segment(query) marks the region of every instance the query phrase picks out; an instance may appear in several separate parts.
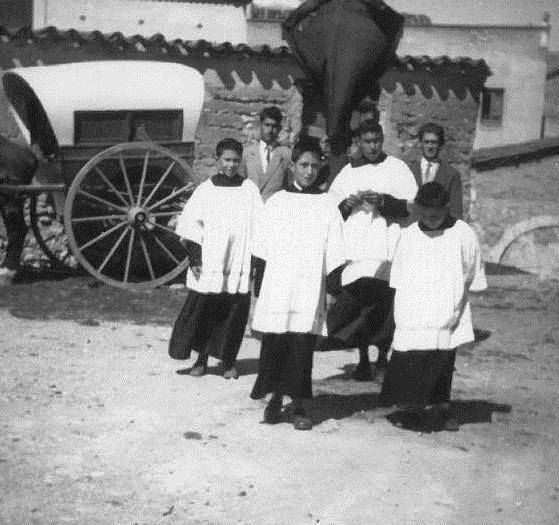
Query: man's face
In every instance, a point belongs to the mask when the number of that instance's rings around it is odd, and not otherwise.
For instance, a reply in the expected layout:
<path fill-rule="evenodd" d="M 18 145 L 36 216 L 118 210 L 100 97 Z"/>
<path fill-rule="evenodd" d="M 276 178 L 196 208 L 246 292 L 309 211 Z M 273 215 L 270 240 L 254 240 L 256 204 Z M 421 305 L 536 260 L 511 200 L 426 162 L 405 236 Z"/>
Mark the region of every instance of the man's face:
<path fill-rule="evenodd" d="M 218 167 L 226 176 L 231 177 L 237 173 L 241 160 L 241 158 L 236 151 L 226 149 L 222 153 L 218 160 Z"/>
<path fill-rule="evenodd" d="M 371 162 L 377 161 L 379 157 L 382 152 L 382 147 L 384 138 L 382 133 L 376 132 L 366 132 L 359 137 L 358 144 L 362 154 L 365 159 Z"/>
<path fill-rule="evenodd" d="M 427 207 L 416 204 L 415 207 L 417 213 L 418 221 L 426 226 L 430 229 L 436 230 L 440 227 L 446 218 L 449 212 L 448 206 L 441 208 Z"/>
<path fill-rule="evenodd" d="M 278 136 L 281 129 L 280 123 L 274 119 L 267 116 L 261 123 L 261 129 L 260 131 L 261 139 L 268 144 L 270 144 L 276 141 Z"/>
<path fill-rule="evenodd" d="M 433 161 L 438 160 L 440 152 L 442 145 L 437 134 L 428 132 L 424 134 L 422 139 L 420 143 L 421 147 L 422 153 L 425 159 L 429 161 Z"/>
<path fill-rule="evenodd" d="M 311 186 L 316 180 L 318 176 L 321 163 L 320 159 L 312 152 L 304 152 L 294 164 L 294 179 L 301 188 L 305 188 Z"/>

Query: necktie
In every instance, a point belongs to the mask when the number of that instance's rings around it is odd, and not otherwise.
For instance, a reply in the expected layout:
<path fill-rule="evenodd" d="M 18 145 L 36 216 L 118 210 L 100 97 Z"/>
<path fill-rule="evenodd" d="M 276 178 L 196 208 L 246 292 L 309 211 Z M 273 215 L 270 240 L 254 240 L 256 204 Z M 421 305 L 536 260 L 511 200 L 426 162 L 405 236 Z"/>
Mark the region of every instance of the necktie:
<path fill-rule="evenodd" d="M 428 162 L 427 165 L 425 173 L 425 183 L 430 182 L 434 179 L 434 171 L 435 163 L 431 162 Z"/>
<path fill-rule="evenodd" d="M 266 168 L 267 168 L 270 162 L 271 154 L 271 147 L 272 146 L 268 145 L 266 147 Z"/>

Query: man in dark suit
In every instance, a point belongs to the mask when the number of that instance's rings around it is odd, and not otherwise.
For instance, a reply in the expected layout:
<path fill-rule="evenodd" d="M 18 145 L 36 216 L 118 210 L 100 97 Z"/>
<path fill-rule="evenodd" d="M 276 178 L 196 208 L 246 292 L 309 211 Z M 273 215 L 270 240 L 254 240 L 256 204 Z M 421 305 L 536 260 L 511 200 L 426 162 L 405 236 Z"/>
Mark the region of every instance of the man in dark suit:
<path fill-rule="evenodd" d="M 288 170 L 291 158 L 291 150 L 287 147 L 279 145 L 277 141 L 281 128 L 282 116 L 280 109 L 274 105 L 263 109 L 260 115 L 260 138 L 259 143 L 247 146 L 244 150 L 241 174 L 250 179 L 258 186 L 262 198 L 265 202 L 271 195 L 287 186 Z"/>
<path fill-rule="evenodd" d="M 410 168 L 414 175 L 419 188 L 424 184 L 428 182 L 438 182 L 444 187 L 450 198 L 450 212 L 453 217 L 457 219 L 462 219 L 463 211 L 462 188 L 461 177 L 459 171 L 440 158 L 440 154 L 445 141 L 444 131 L 442 127 L 433 123 L 429 123 L 422 126 L 419 131 L 419 142 L 422 153 L 422 157 L 410 163 Z"/>

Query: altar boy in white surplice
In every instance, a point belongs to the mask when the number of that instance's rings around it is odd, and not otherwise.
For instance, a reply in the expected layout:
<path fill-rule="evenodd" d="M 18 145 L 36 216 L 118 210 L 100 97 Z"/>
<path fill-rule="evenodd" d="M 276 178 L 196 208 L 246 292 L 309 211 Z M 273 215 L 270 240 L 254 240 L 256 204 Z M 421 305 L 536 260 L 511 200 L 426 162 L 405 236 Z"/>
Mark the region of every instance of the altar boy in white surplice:
<path fill-rule="evenodd" d="M 272 424 L 281 421 L 283 396 L 289 396 L 293 402 L 292 423 L 297 430 L 309 430 L 313 426 L 308 402 L 312 397 L 311 377 L 314 351 L 319 335 L 326 335 L 327 287 L 330 294 L 341 290 L 340 276 L 345 260 L 342 236 L 342 218 L 335 201 L 315 186 L 321 164 L 321 151 L 318 143 L 309 140 L 296 145 L 292 155 L 294 182 L 284 190 L 277 192 L 267 201 L 257 227 L 252 251 L 257 263 L 257 275 L 255 279 L 255 293 L 258 297 L 252 324 L 252 330 L 263 333 L 257 380 L 251 394 L 252 399 L 261 399 L 271 392 L 272 396 L 264 414 L 264 422 Z"/>
<path fill-rule="evenodd" d="M 404 420 L 411 426 L 440 425 L 448 430 L 458 430 L 457 422 L 451 417 L 450 402 L 451 386 L 457 349 L 462 345 L 474 341 L 474 335 L 468 295 L 472 291 L 482 291 L 487 286 L 482 264 L 480 248 L 474 231 L 468 224 L 451 216 L 449 210 L 449 196 L 442 185 L 436 182 L 429 182 L 421 187 L 415 199 L 418 221 L 403 231 L 395 251 L 390 274 L 390 286 L 395 289 L 394 314 L 396 328 L 392 344 L 393 351 L 382 387 L 381 399 L 384 405 L 397 405 L 411 409 Z"/>
<path fill-rule="evenodd" d="M 263 206 L 259 192 L 255 184 L 239 175 L 238 171 L 243 151 L 242 145 L 234 139 L 228 138 L 219 142 L 216 148 L 219 172 L 198 186 L 186 204 L 177 224 L 176 231 L 186 246 L 190 262 L 186 281 L 188 293 L 185 303 L 174 325 L 169 346 L 170 357 L 177 359 L 187 359 L 193 349 L 198 353 L 198 359 L 189 372 L 190 376 L 199 377 L 207 372 L 208 355 L 222 360 L 223 376 L 227 379 L 235 379 L 239 376 L 235 363 L 248 319 L 250 304 L 249 284 L 251 257 L 250 248 L 255 222 Z"/>

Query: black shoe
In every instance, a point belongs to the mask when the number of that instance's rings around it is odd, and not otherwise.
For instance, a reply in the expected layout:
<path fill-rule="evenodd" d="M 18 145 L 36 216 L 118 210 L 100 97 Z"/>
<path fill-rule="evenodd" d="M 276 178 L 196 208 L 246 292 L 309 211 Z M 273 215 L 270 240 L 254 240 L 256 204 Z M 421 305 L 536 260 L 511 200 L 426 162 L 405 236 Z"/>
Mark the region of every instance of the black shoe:
<path fill-rule="evenodd" d="M 282 407 L 281 404 L 273 401 L 271 401 L 268 405 L 264 411 L 263 423 L 268 424 L 276 424 L 280 423 L 283 419 Z"/>
<path fill-rule="evenodd" d="M 354 370 L 352 374 L 352 378 L 357 381 L 372 381 L 374 377 L 371 371 L 370 363 L 359 363 Z"/>
<path fill-rule="evenodd" d="M 293 414 L 291 420 L 293 425 L 296 430 L 311 430 L 313 426 L 311 418 L 303 414 Z"/>

